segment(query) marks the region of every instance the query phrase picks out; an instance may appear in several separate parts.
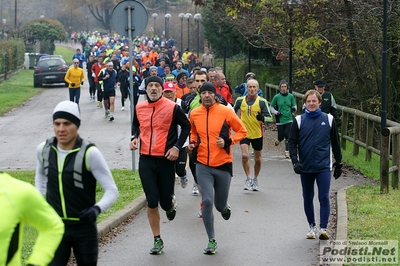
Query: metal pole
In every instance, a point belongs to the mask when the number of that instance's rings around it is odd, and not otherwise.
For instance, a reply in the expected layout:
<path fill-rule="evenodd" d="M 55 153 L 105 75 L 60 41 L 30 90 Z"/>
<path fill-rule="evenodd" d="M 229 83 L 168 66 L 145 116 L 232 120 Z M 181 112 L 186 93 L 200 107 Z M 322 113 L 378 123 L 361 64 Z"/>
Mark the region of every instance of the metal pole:
<path fill-rule="evenodd" d="M 200 20 L 197 20 L 197 54 L 200 58 L 200 51 L 198 50 L 200 50 L 199 46 L 200 48 Z"/>
<path fill-rule="evenodd" d="M 384 0 L 383 24 L 383 38 L 382 59 L 382 101 L 381 122 L 381 132 L 385 127 L 386 129 L 387 111 L 387 58 L 387 24 L 388 0 Z"/>
<path fill-rule="evenodd" d="M 183 53 L 183 16 L 181 19 L 181 53 Z"/>
<path fill-rule="evenodd" d="M 289 25 L 290 23 L 289 34 L 289 91 L 291 94 L 292 90 L 292 79 L 293 73 L 292 75 L 293 67 L 293 60 L 292 43 L 292 11 L 290 11 L 289 14 L 290 20 Z"/>
<path fill-rule="evenodd" d="M 15 30 L 17 27 L 17 0 L 15 0 Z"/>
<path fill-rule="evenodd" d="M 189 43 L 190 39 L 190 18 L 188 18 L 188 44 L 187 48 L 190 50 L 190 48 L 188 47 L 190 47 Z"/>
<path fill-rule="evenodd" d="M 132 25 L 132 11 L 134 10 L 134 6 L 129 6 L 125 9 L 127 9 L 128 15 L 128 25 L 127 30 L 128 28 L 129 55 L 130 69 L 128 70 L 129 72 L 129 77 L 130 83 L 129 81 L 130 97 L 130 102 L 131 120 L 131 124 L 132 126 L 134 115 L 134 108 L 135 108 L 134 104 L 133 83 L 133 77 L 132 70 L 131 70 L 133 66 L 132 63 L 132 30 L 134 30 L 134 28 Z M 132 172 L 136 171 L 135 166 L 135 152 L 133 149 L 132 154 Z"/>

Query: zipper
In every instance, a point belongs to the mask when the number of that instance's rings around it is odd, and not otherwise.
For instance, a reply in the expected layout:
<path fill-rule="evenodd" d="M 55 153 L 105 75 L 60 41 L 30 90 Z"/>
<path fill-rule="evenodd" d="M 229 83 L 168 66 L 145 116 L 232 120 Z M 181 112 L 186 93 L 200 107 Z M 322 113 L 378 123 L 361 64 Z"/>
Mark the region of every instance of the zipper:
<path fill-rule="evenodd" d="M 153 118 L 155 110 L 155 106 L 153 106 L 153 110 L 150 118 L 150 130 L 151 134 L 150 136 L 149 151 L 149 155 L 151 155 L 152 148 L 153 138 L 153 127 L 152 122 L 153 124 Z"/>
<path fill-rule="evenodd" d="M 207 161 L 207 166 L 209 166 L 210 154 L 210 145 L 208 125 L 209 113 L 209 108 L 207 108 L 206 123 L 206 127 L 207 143 L 208 149 L 207 154 L 208 152 Z"/>

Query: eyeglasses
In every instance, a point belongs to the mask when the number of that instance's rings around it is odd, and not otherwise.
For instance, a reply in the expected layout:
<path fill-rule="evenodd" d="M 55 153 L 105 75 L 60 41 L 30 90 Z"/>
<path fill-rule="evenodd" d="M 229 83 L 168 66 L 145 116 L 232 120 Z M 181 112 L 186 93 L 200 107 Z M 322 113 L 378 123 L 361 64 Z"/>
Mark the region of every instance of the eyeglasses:
<path fill-rule="evenodd" d="M 72 62 L 75 64 L 79 64 L 79 62 Z"/>

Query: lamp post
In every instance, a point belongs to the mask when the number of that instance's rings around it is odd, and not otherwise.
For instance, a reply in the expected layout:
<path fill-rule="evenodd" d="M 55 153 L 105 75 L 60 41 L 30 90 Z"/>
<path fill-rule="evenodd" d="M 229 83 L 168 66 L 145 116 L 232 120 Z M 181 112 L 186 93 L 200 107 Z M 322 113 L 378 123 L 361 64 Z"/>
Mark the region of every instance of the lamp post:
<path fill-rule="evenodd" d="M 190 13 L 186 13 L 185 15 L 185 19 L 186 17 L 188 21 L 188 45 L 187 47 L 190 51 L 189 46 L 190 48 L 190 19 L 192 16 L 192 14 Z"/>
<path fill-rule="evenodd" d="M 185 16 L 185 14 L 184 13 L 180 13 L 178 16 L 181 20 L 181 39 L 180 37 L 181 41 L 180 41 L 181 43 L 181 48 L 180 52 L 183 53 L 183 20 Z"/>
<path fill-rule="evenodd" d="M 156 19 L 158 16 L 158 14 L 157 13 L 153 13 L 152 16 L 153 20 L 154 18 L 153 34 L 153 38 L 155 36 L 156 28 Z"/>
<path fill-rule="evenodd" d="M 293 8 L 296 6 L 301 4 L 303 2 L 300 0 L 288 0 L 287 2 L 289 9 L 288 8 L 289 20 L 289 90 L 290 94 L 292 92 L 293 76 L 293 43 L 292 26 Z"/>
<path fill-rule="evenodd" d="M 199 56 L 200 51 L 198 50 L 200 50 L 199 46 L 200 48 L 200 20 L 202 19 L 202 15 L 199 13 L 198 13 L 194 15 L 194 19 L 197 25 L 197 55 Z"/>
<path fill-rule="evenodd" d="M 86 32 L 89 32 L 89 16 L 87 15 L 85 15 L 86 21 Z"/>
<path fill-rule="evenodd" d="M 169 19 L 172 17 L 171 14 L 167 13 L 166 15 L 165 13 L 165 37 L 168 41 L 169 35 Z"/>

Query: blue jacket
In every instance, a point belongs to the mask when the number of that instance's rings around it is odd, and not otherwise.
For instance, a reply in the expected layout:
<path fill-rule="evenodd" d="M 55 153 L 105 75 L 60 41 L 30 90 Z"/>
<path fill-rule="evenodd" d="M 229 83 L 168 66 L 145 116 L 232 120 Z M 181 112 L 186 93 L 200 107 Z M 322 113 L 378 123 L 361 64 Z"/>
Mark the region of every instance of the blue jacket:
<path fill-rule="evenodd" d="M 335 121 L 332 115 L 321 112 L 318 116 L 313 117 L 303 114 L 295 118 L 292 125 L 289 141 L 289 150 L 292 161 L 294 164 L 298 160 L 302 165 L 302 173 L 318 173 L 332 170 L 332 152 L 333 152 L 336 162 L 341 163 L 342 159 L 339 137 Z"/>

